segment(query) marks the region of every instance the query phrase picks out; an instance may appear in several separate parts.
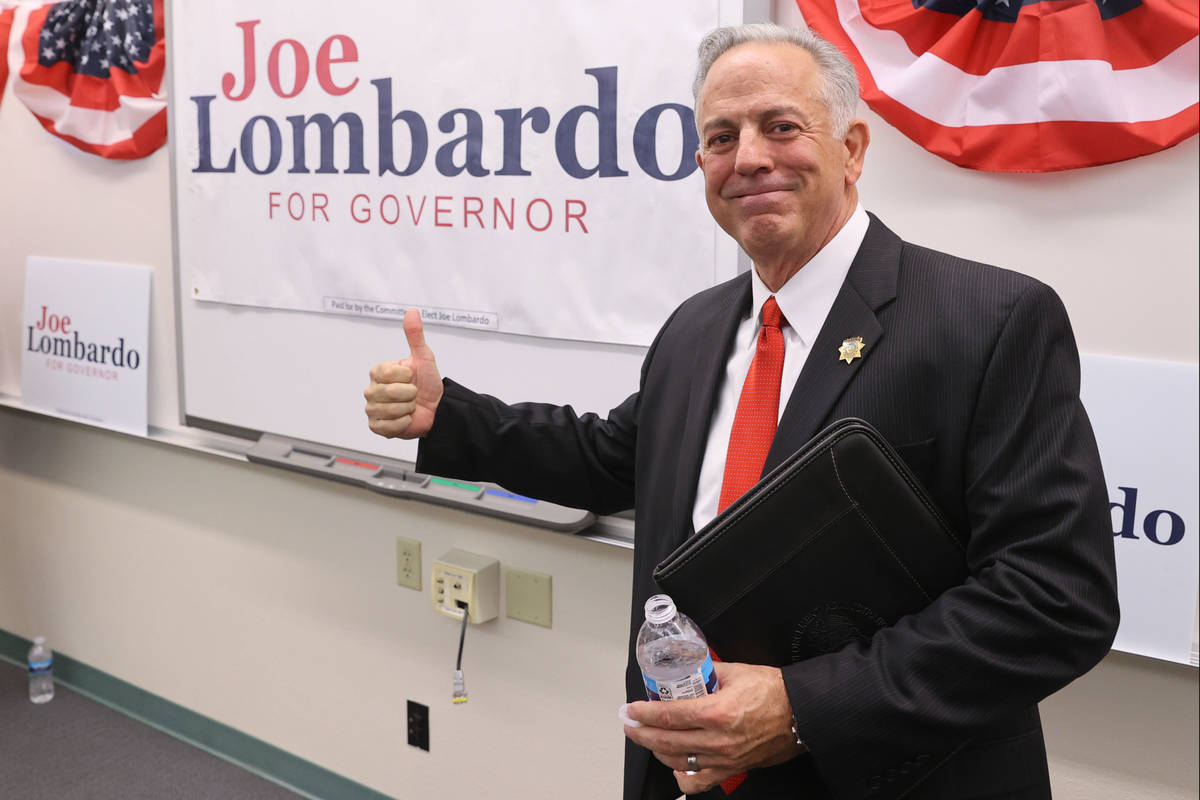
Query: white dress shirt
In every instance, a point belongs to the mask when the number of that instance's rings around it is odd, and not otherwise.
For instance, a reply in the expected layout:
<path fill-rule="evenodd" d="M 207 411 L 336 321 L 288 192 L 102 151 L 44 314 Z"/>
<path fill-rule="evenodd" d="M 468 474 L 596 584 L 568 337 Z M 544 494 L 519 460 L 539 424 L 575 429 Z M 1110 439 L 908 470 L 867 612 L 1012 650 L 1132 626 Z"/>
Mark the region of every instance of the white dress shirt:
<path fill-rule="evenodd" d="M 815 339 L 829 313 L 867 231 L 870 219 L 859 205 L 841 230 L 774 295 L 787 323 L 782 330 L 785 347 L 779 402 L 779 416 L 783 413 Z M 751 313 L 739 323 L 720 389 L 702 463 L 693 513 L 694 528 L 699 530 L 716 516 L 730 436 L 741 391 L 755 352 L 761 320 L 761 310 L 770 293 L 755 269 L 751 271 L 752 295 Z M 833 359 L 838 354 L 830 352 L 827 356 Z"/>

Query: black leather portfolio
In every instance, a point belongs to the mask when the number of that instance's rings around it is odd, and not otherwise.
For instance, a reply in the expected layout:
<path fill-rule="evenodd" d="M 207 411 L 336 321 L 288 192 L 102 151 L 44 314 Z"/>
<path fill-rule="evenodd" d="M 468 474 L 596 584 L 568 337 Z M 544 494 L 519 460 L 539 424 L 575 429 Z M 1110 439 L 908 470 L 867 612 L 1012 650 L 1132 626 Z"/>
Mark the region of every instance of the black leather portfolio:
<path fill-rule="evenodd" d="M 849 418 L 827 427 L 659 564 L 653 578 L 698 625 L 722 660 L 781 666 L 869 640 L 875 632 L 924 607 L 946 589 L 964 582 L 967 573 L 964 548 L 908 467 L 875 429 L 862 420 Z"/>

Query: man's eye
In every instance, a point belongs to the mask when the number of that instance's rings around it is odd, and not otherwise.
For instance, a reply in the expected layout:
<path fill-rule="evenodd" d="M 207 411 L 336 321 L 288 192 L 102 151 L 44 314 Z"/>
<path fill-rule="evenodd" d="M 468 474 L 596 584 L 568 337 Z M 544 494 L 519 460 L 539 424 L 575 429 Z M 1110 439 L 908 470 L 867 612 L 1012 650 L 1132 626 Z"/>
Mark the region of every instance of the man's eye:
<path fill-rule="evenodd" d="M 774 128 L 775 132 L 788 133 L 798 130 L 798 126 L 789 122 L 781 122 L 775 124 Z"/>

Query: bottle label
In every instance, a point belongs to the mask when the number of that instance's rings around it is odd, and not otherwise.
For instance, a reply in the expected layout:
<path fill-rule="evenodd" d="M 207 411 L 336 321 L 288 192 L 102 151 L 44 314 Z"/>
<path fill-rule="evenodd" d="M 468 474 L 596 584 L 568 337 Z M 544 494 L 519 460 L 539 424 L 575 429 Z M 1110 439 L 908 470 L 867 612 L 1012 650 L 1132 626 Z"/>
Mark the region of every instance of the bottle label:
<path fill-rule="evenodd" d="M 52 670 L 52 660 L 42 660 L 44 661 L 33 662 L 29 662 L 28 667 L 30 675 L 35 675 L 50 674 Z"/>
<path fill-rule="evenodd" d="M 717 688 L 717 682 L 710 654 L 701 666 L 681 678 L 672 680 L 656 680 L 643 673 L 648 698 L 653 701 L 661 700 L 665 701 L 696 698 L 715 692 Z"/>

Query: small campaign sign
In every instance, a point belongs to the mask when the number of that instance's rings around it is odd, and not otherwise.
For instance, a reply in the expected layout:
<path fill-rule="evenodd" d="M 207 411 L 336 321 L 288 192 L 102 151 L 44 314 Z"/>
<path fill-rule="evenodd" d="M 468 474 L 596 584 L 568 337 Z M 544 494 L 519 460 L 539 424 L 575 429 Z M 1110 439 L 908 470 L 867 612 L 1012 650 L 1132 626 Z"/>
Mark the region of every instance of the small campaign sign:
<path fill-rule="evenodd" d="M 27 261 L 22 337 L 22 404 L 30 409 L 111 429 L 144 436 L 147 432 L 148 331 L 151 271 L 148 267 L 31 256 Z"/>

